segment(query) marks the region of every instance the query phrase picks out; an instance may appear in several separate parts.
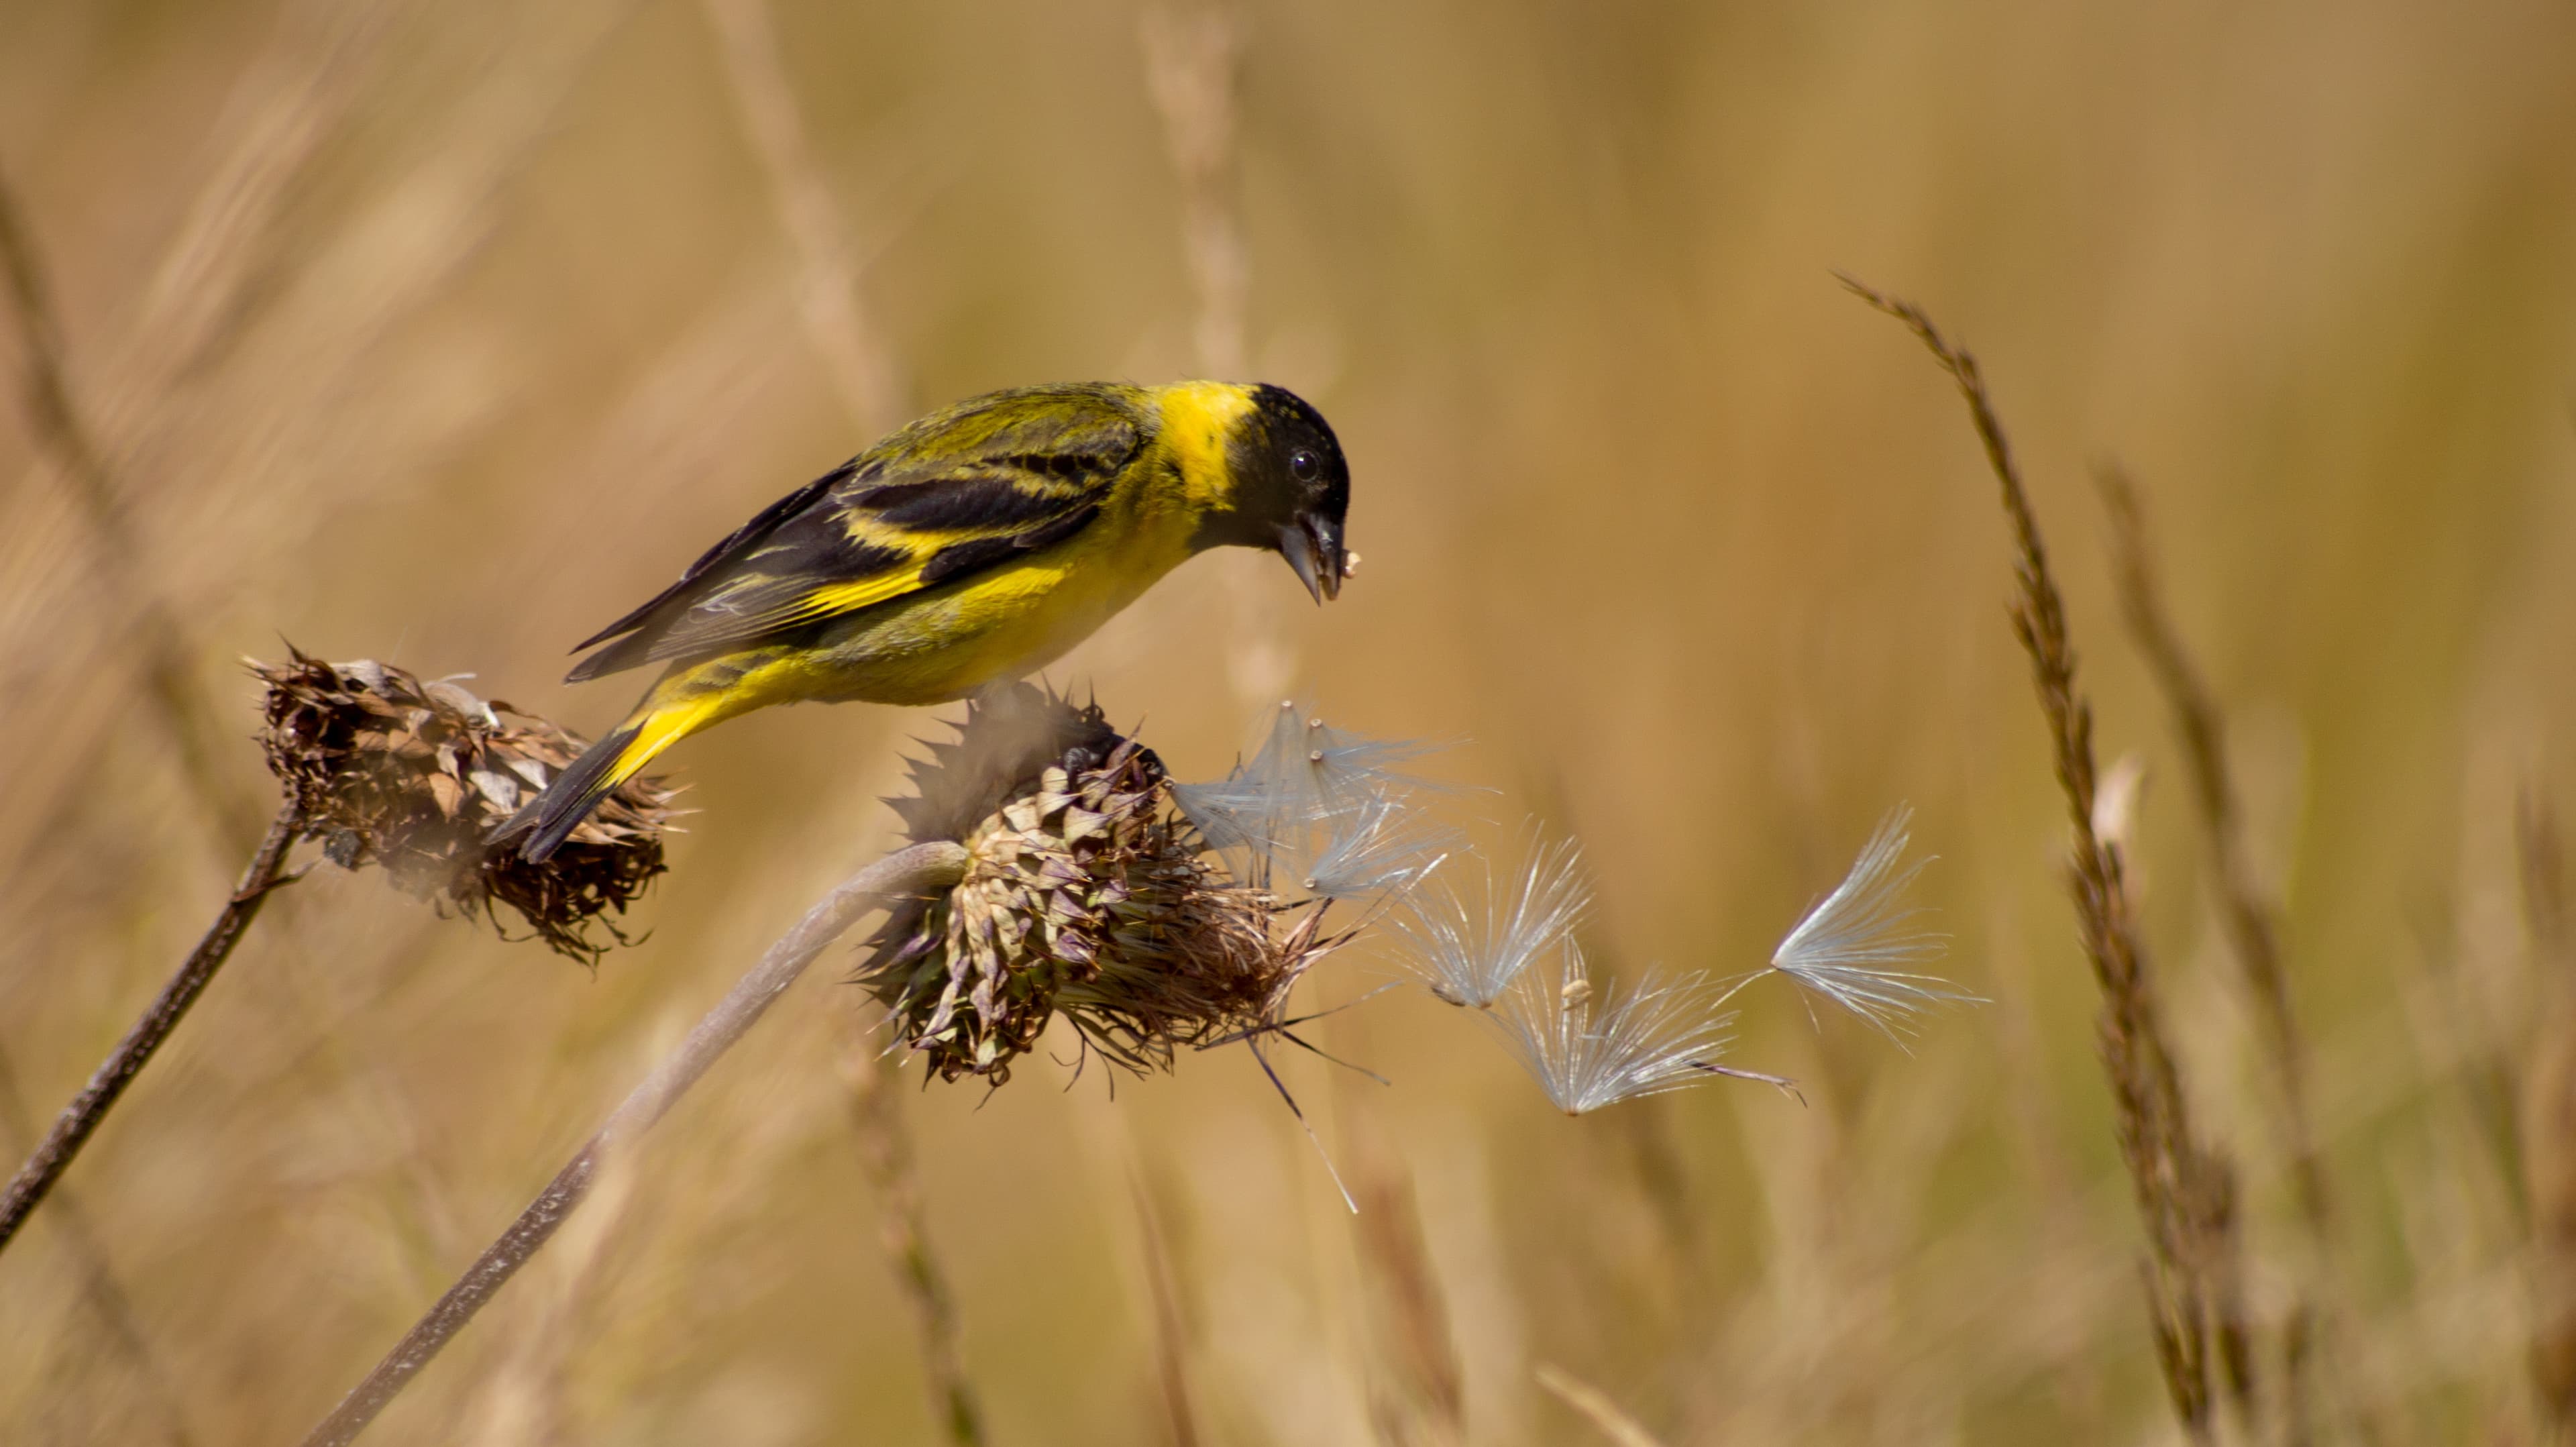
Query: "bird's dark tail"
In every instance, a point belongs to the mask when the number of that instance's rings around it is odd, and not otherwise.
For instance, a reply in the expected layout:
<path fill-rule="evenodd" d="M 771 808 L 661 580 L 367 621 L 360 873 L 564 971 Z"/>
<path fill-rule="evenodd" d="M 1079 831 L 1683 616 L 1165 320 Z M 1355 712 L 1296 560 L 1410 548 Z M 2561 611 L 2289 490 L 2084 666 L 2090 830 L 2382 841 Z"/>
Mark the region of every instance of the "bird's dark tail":
<path fill-rule="evenodd" d="M 725 716 L 722 697 L 702 692 L 691 696 L 684 673 L 667 676 L 621 726 L 593 744 L 534 800 L 522 808 L 491 836 L 494 844 L 527 833 L 519 853 L 532 862 L 548 859 L 608 795 L 675 742 Z"/>

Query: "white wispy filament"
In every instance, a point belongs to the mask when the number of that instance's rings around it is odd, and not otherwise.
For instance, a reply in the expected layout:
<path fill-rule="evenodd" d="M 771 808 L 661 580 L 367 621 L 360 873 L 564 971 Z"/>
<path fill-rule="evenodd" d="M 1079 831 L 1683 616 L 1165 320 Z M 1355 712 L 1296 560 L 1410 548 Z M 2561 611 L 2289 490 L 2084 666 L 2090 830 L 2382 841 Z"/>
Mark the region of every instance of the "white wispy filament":
<path fill-rule="evenodd" d="M 1615 984 L 1595 990 L 1578 947 L 1565 948 L 1561 980 L 1552 989 L 1542 976 L 1529 976 L 1506 995 L 1502 1008 L 1490 1014 L 1510 1048 L 1555 1107 L 1571 1115 L 1584 1114 L 1618 1102 L 1698 1084 L 1722 1075 L 1748 1074 L 1718 1067 L 1735 1013 L 1716 1008 L 1719 999 L 1704 976 L 1695 974 L 1667 981 L 1649 975 L 1623 995 Z"/>
<path fill-rule="evenodd" d="M 1570 840 L 1537 847 L 1521 873 L 1507 910 L 1490 885 L 1482 919 L 1476 919 L 1454 887 L 1439 890 L 1435 899 L 1415 901 L 1410 918 L 1397 922 L 1416 947 L 1414 962 L 1438 997 L 1452 1004 L 1483 1009 L 1493 1006 L 1533 961 L 1566 943 L 1590 907 L 1590 894 L 1583 881 L 1579 851 Z"/>
<path fill-rule="evenodd" d="M 1905 892 L 1929 859 L 1904 864 L 1911 810 L 1901 805 L 1880 824 L 1841 883 L 1798 922 L 1774 952 L 1771 968 L 1862 1019 L 1901 1044 L 1924 1012 L 1945 1003 L 1981 1002 L 1944 979 L 1904 969 L 1939 957 L 1946 950 L 1946 936 L 1914 926 L 1922 912 L 1904 903 Z"/>
<path fill-rule="evenodd" d="M 1290 701 L 1281 703 L 1256 754 L 1218 781 L 1172 786 L 1173 799 L 1215 849 L 1244 849 L 1248 872 L 1266 884 L 1275 873 L 1284 880 L 1316 880 L 1309 888 L 1334 897 L 1394 892 L 1419 881 L 1452 848 L 1449 832 L 1423 825 L 1408 797 L 1415 789 L 1438 788 L 1400 768 L 1443 746 L 1426 740 L 1370 740 L 1333 728 Z"/>

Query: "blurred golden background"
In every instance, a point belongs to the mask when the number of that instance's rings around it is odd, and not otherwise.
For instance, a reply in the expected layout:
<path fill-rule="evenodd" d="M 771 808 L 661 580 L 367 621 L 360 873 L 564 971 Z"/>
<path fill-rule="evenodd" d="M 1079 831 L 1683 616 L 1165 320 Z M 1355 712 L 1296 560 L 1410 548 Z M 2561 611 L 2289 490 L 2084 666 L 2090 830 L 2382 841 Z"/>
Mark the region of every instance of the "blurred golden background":
<path fill-rule="evenodd" d="M 2017 645 L 1994 487 L 1946 379 L 1831 271 L 1917 299 L 1982 357 L 2049 533 L 2109 760 L 2144 757 L 2143 910 L 2196 1107 L 2243 1161 L 2256 1315 L 2281 1300 L 2297 1233 L 2166 712 L 2119 623 L 2090 469 L 2115 458 L 2139 478 L 2175 615 L 2228 716 L 2256 868 L 2276 889 L 2335 1201 L 2326 1440 L 2546 1441 L 2533 1385 L 2525 1078 L 2556 979 L 2528 933 L 2515 819 L 2570 809 L 2576 717 L 2576 14 L 2562 5 L 1601 4 L 835 5 L 789 0 L 0 5 L 0 151 L 115 506 L 102 510 L 23 407 L 0 412 L 0 1140 L 22 1153 L 204 926 L 267 805 L 242 654 L 383 658 L 597 731 L 642 682 L 559 686 L 567 646 L 653 591 L 746 515 L 928 405 L 1018 382 L 1235 373 L 1297 388 L 1333 418 L 1354 466 L 1356 582 L 1318 612 L 1275 558 L 1202 558 L 1057 667 L 1192 778 L 1221 773 L 1283 691 L 1368 734 L 1453 738 L 1454 818 L 1505 844 L 1524 818 L 1581 838 L 1601 897 L 1594 945 L 1619 967 L 1753 968 L 1891 805 L 1911 800 L 1954 978 L 1994 1003 L 1937 1017 L 1910 1053 L 1757 991 L 1734 1061 L 1798 1077 L 1807 1105 L 1737 1082 L 1562 1119 L 1479 1032 L 1413 990 L 1332 1017 L 1318 1039 L 1394 1085 L 1298 1057 L 1283 1069 L 1366 1208 L 1356 1217 L 1240 1049 L 1143 1081 L 1034 1065 L 1002 1092 L 936 1085 L 900 1101 L 992 1443 L 1603 1441 L 1538 1375 L 1588 1385 L 1666 1443 L 2178 1441 L 2139 1297 L 2140 1223 L 2119 1163 L 2060 863 L 2066 826 Z M 19 1443 L 287 1441 L 336 1401 L 697 1013 L 817 894 L 887 845 L 899 752 L 934 716 L 850 705 L 761 713 L 675 751 L 695 814 L 638 926 L 595 974 L 325 866 L 284 896 L 0 1266 L 0 1438 Z M 835 952 L 390 1413 L 370 1441 L 781 1444 L 939 1440 L 850 1115 L 861 1014 Z M 192 783 L 152 690 L 161 636 L 215 738 Z M 1336 1004 L 1399 972 L 1382 946 L 1327 964 L 1306 998 Z"/>

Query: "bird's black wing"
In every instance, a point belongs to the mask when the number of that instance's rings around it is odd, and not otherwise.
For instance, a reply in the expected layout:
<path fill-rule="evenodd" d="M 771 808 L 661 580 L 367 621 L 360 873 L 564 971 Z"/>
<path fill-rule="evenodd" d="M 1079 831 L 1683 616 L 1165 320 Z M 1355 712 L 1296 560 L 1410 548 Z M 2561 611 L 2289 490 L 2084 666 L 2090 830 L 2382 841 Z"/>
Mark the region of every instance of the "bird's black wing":
<path fill-rule="evenodd" d="M 917 422 L 840 468 L 776 502 L 701 557 L 676 584 L 581 646 L 617 640 L 577 664 L 567 677 L 577 682 L 654 661 L 714 655 L 968 576 L 1067 539 L 1089 524 L 1147 441 L 1150 423 L 1128 388 L 1034 388 L 976 399 Z"/>

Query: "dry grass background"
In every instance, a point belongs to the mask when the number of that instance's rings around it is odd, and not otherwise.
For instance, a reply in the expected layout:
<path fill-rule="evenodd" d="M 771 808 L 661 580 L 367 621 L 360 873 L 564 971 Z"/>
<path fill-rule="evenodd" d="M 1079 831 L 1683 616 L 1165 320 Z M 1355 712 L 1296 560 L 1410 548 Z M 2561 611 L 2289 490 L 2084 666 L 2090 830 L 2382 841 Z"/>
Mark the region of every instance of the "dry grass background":
<path fill-rule="evenodd" d="M 2094 463 L 2116 457 L 2137 479 L 2171 616 L 2224 716 L 2250 874 L 2275 893 L 2331 1215 L 2327 1439 L 2549 1441 L 2533 1377 L 2535 1237 L 2567 1249 L 2565 904 L 2538 843 L 2576 791 L 2576 100 L 2564 6 L 1557 5 L 1256 5 L 1216 42 L 1128 7 L 320 0 L 224 5 L 0 6 L 0 165 L 47 266 L 70 376 L 123 516 L 108 526 L 18 408 L 0 420 L 0 1135 L 16 1151 L 103 1052 L 212 912 L 265 797 L 240 653 L 381 656 L 590 729 L 629 703 L 625 684 L 562 688 L 563 650 L 753 510 L 920 406 L 1016 381 L 1185 375 L 1229 347 L 1328 411 L 1355 461 L 1359 581 L 1317 613 L 1273 559 L 1201 559 L 1052 673 L 1090 684 L 1186 775 L 1221 771 L 1283 679 L 1356 729 L 1469 738 L 1440 768 L 1505 792 L 1466 811 L 1578 832 L 1600 879 L 1603 958 L 1751 968 L 1892 801 L 1911 799 L 1960 979 L 1996 1004 L 1939 1021 L 1909 1058 L 1775 997 L 1749 1019 L 1743 1062 L 1799 1076 L 1808 1108 L 1748 1085 L 1556 1118 L 1489 1044 L 1416 992 L 1333 1017 L 1323 1043 L 1396 1079 L 1287 1067 L 1367 1209 L 1354 1221 L 1249 1060 L 1221 1051 L 1167 1081 L 904 1092 L 925 1232 L 963 1323 L 964 1364 L 993 1443 L 1578 1442 L 1637 1427 L 1677 1443 L 2170 1440 L 2083 966 L 2059 875 L 2066 828 L 2016 643 L 1992 484 L 1944 380 L 1829 267 L 1910 296 L 1976 348 L 2050 534 L 2105 758 L 2147 761 L 2131 871 L 2196 1120 L 2234 1145 L 2255 1316 L 2274 1320 L 2309 1280 L 2260 1003 L 2245 993 L 2165 704 L 2122 626 Z M 812 897 L 886 845 L 897 747 L 926 717 L 853 706 L 761 714 L 680 751 L 698 809 L 630 949 L 592 975 L 327 868 L 283 897 L 0 1267 L 0 1438 L 28 1442 L 280 1441 L 306 1428 L 545 1179 L 651 1059 Z M 844 1071 L 857 997 L 818 970 L 382 1422 L 380 1441 L 764 1443 L 931 1440 L 937 1430 Z M 1196 103 L 1146 60 L 1232 52 L 1232 146 L 1211 161 L 1165 134 Z M 190 780 L 152 695 L 159 619 L 219 735 L 210 786 Z M 1315 999 L 1351 998 L 1387 968 L 1363 957 L 1324 969 Z"/>

